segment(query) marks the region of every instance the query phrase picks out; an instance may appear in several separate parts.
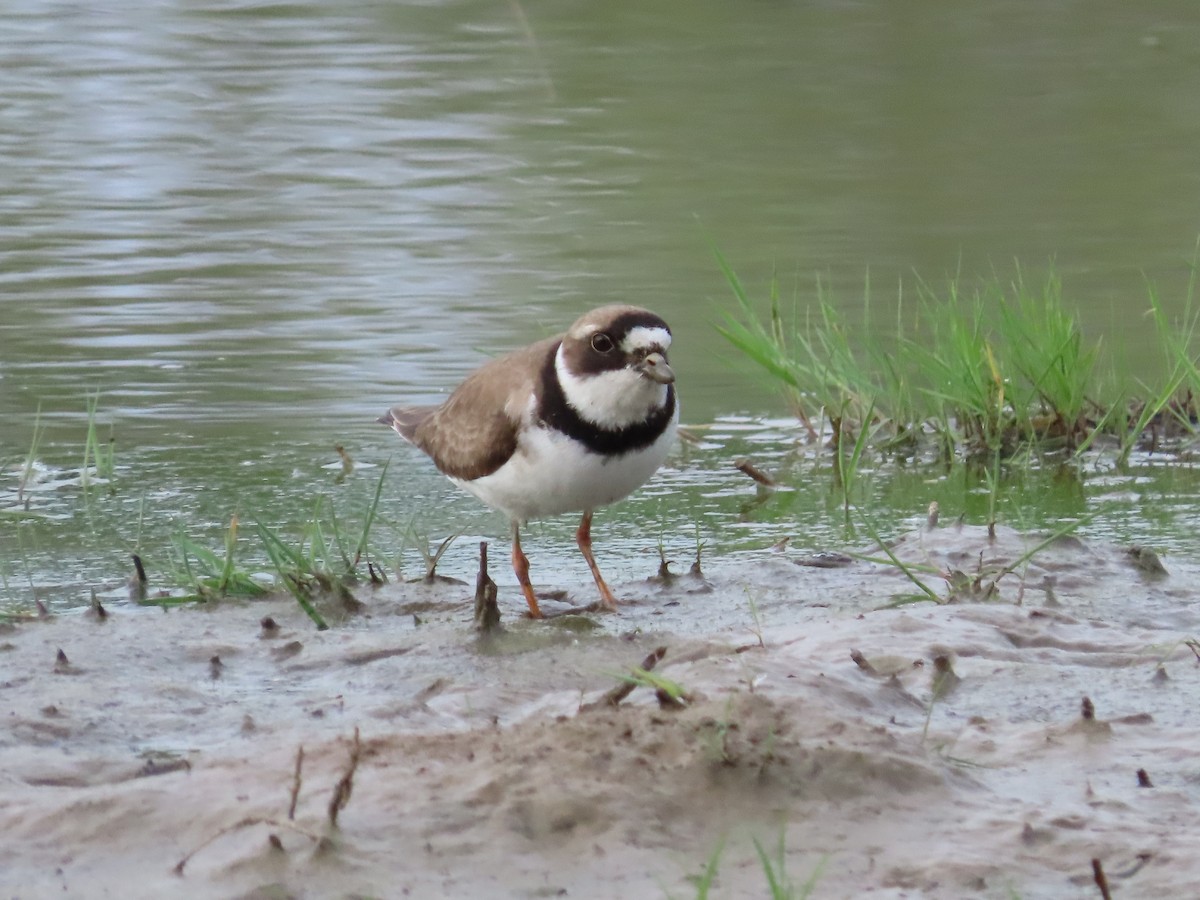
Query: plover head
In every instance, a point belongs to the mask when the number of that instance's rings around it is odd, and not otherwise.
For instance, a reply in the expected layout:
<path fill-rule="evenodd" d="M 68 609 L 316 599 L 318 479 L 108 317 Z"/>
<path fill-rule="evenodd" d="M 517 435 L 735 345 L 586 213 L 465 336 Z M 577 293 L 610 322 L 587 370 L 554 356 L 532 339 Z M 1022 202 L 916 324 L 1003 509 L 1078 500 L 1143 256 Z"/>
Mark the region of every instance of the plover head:
<path fill-rule="evenodd" d="M 631 306 L 615 305 L 593 310 L 577 320 L 564 337 L 555 357 L 555 368 L 565 399 L 582 419 L 604 429 L 614 430 L 629 427 L 650 418 L 670 401 L 670 386 L 676 379 L 666 357 L 673 337 L 665 321 L 652 312 Z"/>

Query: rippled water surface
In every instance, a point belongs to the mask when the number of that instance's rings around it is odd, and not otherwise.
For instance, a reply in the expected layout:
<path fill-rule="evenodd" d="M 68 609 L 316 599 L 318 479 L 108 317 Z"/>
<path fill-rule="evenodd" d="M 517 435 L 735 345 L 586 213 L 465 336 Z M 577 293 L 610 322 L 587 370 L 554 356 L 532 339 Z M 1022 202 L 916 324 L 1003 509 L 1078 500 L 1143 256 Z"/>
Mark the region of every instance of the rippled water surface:
<path fill-rule="evenodd" d="M 1073 5 L 698 3 L 191 4 L 148 2 L 98 5 L 10 3 L 0 44 L 0 465 L 0 571 L 7 600 L 29 596 L 29 586 L 70 603 L 125 576 L 132 548 L 160 560 L 170 534 L 181 530 L 217 544 L 232 513 L 286 527 L 304 521 L 322 495 L 352 518 L 367 502 L 389 456 L 381 540 L 451 533 L 501 538 L 505 529 L 371 420 L 397 399 L 434 400 L 486 356 L 560 329 L 586 307 L 624 299 L 655 308 L 673 323 L 685 421 L 720 424 L 639 497 L 598 521 L 613 567 L 635 573 L 661 537 L 677 559 L 700 539 L 714 549 L 796 533 L 808 545 L 845 537 L 819 458 L 796 470 L 799 488 L 745 509 L 754 490 L 728 463 L 743 452 L 782 462 L 793 438 L 783 423 L 738 418 L 775 410 L 772 395 L 740 374 L 712 326 L 729 297 L 709 247 L 715 242 L 760 297 L 773 272 L 804 301 L 818 272 L 856 309 L 867 270 L 878 296 L 892 298 L 897 277 L 1003 274 L 1014 257 L 1037 269 L 1053 258 L 1090 331 L 1125 345 L 1134 367 L 1149 366 L 1146 279 L 1178 308 L 1198 227 L 1200 124 L 1200 24 L 1190 3 Z M 1037 470 L 1007 515 L 1034 525 L 1118 500 L 1101 527 L 1120 537 L 1186 548 L 1195 489 L 1189 468 L 1148 464 L 1132 473 L 1091 472 L 1083 484 Z M 891 523 L 915 515 L 943 485 L 966 510 L 978 493 L 950 473 L 871 478 L 866 493 Z M 115 444 L 114 484 L 79 485 L 89 396 L 96 396 L 100 437 Z M 568 523 L 533 530 L 543 567 L 567 564 Z M 31 454 L 41 466 L 26 509 L 15 475 Z M 360 467 L 342 482 L 334 444 L 344 444 Z M 468 549 L 447 565 L 471 571 Z"/>

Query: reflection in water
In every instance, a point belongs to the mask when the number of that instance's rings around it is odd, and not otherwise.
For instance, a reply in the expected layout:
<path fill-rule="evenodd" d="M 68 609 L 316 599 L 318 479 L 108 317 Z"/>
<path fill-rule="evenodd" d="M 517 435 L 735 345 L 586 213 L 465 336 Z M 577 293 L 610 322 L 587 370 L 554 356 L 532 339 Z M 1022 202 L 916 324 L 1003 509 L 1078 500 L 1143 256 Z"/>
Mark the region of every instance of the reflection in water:
<path fill-rule="evenodd" d="M 1141 320 L 1146 272 L 1173 302 L 1195 234 L 1199 77 L 1190 54 L 1200 37 L 1191 4 L 1176 0 L 1144 13 L 1112 0 L 1091 6 L 1085 21 L 1073 7 L 798 4 L 523 5 L 463 2 L 369 6 L 190 4 L 161 0 L 132 7 L 9 4 L 0 54 L 6 85 L 0 112 L 0 162 L 7 177 L 0 209 L 0 463 L 9 466 L 27 453 L 40 407 L 44 455 L 78 459 L 88 394 L 115 423 L 119 460 L 136 470 L 161 463 L 172 473 L 165 513 L 183 516 L 215 495 L 216 520 L 290 468 L 261 468 L 258 459 L 315 467 L 339 440 L 378 460 L 393 448 L 370 420 L 397 399 L 434 400 L 481 360 L 572 321 L 581 309 L 620 300 L 654 307 L 674 324 L 686 421 L 772 403 L 769 392 L 748 392 L 711 324 L 729 294 L 708 251 L 711 238 L 757 291 L 776 268 L 804 302 L 817 271 L 856 309 L 867 269 L 882 304 L 899 276 L 985 275 L 1015 257 L 1034 267 L 1053 256 L 1095 330 L 1118 324 L 1136 352 L 1151 326 Z M 417 495 L 444 489 L 416 460 L 396 458 L 396 478 Z"/>

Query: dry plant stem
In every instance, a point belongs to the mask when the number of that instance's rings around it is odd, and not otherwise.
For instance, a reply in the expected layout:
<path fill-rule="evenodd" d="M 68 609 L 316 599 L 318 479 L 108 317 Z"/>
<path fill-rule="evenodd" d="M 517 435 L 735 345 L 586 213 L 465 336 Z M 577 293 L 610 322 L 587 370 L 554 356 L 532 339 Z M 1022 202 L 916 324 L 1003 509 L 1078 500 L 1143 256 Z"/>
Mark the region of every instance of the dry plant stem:
<path fill-rule="evenodd" d="M 1094 880 L 1101 893 L 1103 900 L 1112 900 L 1112 896 L 1110 890 L 1107 879 L 1103 870 L 1102 864 L 1099 858 L 1093 858 L 1091 861 Z"/>
<path fill-rule="evenodd" d="M 135 553 L 131 555 L 135 570 L 135 577 L 130 584 L 129 591 L 135 601 L 141 601 L 146 599 L 148 590 L 147 577 L 143 562 L 139 555 Z"/>
<path fill-rule="evenodd" d="M 302 745 L 298 747 L 294 769 L 292 785 L 290 793 L 290 799 L 287 816 L 288 820 L 294 820 L 298 799 L 302 784 L 302 769 L 304 757 L 304 750 Z"/>
<path fill-rule="evenodd" d="M 328 808 L 328 817 L 331 825 L 336 827 L 338 816 L 341 810 L 345 808 L 351 797 L 353 786 L 353 778 L 360 760 L 362 747 L 360 738 L 359 730 L 356 726 L 347 768 L 335 787 Z"/>
<path fill-rule="evenodd" d="M 426 573 L 424 579 L 427 583 L 432 583 L 436 577 L 436 567 L 445 552 L 458 535 L 457 534 L 446 538 L 439 545 L 436 551 L 431 555 L 426 555 Z"/>
<path fill-rule="evenodd" d="M 219 830 L 188 853 L 173 867 L 174 874 L 181 877 L 188 862 L 201 851 L 225 835 L 244 828 L 262 824 L 290 830 L 315 842 L 319 842 L 319 837 L 296 826 L 289 822 L 279 820 L 272 817 L 249 816 Z"/>
<path fill-rule="evenodd" d="M 497 600 L 497 586 L 488 574 L 487 542 L 480 542 L 480 559 L 476 585 L 474 615 L 476 628 L 487 635 L 500 627 L 500 612 Z"/>
<path fill-rule="evenodd" d="M 742 458 L 735 461 L 734 467 L 752 479 L 759 484 L 768 487 L 777 487 L 777 482 L 752 463 L 749 459 Z"/>
<path fill-rule="evenodd" d="M 875 668 L 858 649 L 852 649 L 850 656 L 852 660 L 858 667 L 858 668 L 871 675 L 879 675 L 880 673 Z"/>

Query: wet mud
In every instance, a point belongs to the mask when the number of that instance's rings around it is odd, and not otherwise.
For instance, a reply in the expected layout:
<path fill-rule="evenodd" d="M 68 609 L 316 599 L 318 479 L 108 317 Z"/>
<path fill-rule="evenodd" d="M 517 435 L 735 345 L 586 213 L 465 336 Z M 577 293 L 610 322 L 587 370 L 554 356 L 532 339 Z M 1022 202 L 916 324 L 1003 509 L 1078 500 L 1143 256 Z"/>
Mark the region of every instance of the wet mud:
<path fill-rule="evenodd" d="M 821 865 L 814 897 L 1099 897 L 1092 860 L 1098 860 L 1115 896 L 1189 896 L 1200 877 L 1195 699 L 1200 671 L 1190 640 L 1200 635 L 1200 566 L 1169 557 L 1158 572 L 1126 549 L 1065 538 L 1020 561 L 1041 536 L 947 527 L 907 535 L 889 548 L 900 560 L 944 573 L 922 575 L 946 603 L 908 602 L 920 591 L 896 566 L 850 558 L 830 567 L 783 551 L 733 555 L 708 562 L 704 574 L 621 584 L 621 614 L 568 614 L 544 623 L 519 618 L 520 595 L 500 588 L 501 632 L 483 637 L 475 629 L 473 584 L 390 585 L 356 591 L 366 608 L 322 633 L 286 598 L 161 611 L 105 599 L 106 616 L 83 613 L 7 626 L 0 636 L 0 888 L 5 896 L 240 897 L 687 897 L 712 854 L 721 852 L 711 897 L 768 896 L 753 840 L 770 850 L 784 837 L 788 877 L 799 884 Z M 613 690 L 661 646 L 667 651 L 624 692 Z M 563 584 L 583 603 L 591 585 Z"/>

